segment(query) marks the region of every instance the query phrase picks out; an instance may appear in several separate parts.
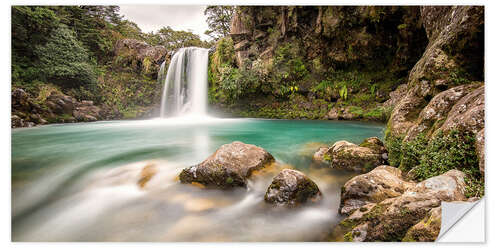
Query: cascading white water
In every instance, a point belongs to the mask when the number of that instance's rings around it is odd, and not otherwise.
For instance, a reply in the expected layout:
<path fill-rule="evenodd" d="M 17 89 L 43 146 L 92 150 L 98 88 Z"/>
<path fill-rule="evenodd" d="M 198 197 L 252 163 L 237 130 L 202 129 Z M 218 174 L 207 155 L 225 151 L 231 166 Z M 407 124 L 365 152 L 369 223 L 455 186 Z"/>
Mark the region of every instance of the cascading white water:
<path fill-rule="evenodd" d="M 206 112 L 207 99 L 208 49 L 192 47 L 183 48 L 176 52 L 172 58 L 166 75 L 165 72 L 165 61 L 162 65 L 158 74 L 159 80 L 164 82 L 160 116 L 163 118 L 184 115 L 204 116 Z"/>

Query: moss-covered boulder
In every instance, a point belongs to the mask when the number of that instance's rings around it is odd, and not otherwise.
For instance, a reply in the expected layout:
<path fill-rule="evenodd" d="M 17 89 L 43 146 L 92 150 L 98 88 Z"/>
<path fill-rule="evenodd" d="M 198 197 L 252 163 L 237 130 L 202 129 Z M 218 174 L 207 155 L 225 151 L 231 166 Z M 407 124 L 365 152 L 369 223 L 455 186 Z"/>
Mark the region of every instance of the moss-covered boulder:
<path fill-rule="evenodd" d="M 408 189 L 400 196 L 389 198 L 377 203 L 369 203 L 356 210 L 339 224 L 339 231 L 345 232 L 344 236 L 344 240 L 357 241 L 399 241 L 403 240 L 411 228 L 428 216 L 432 209 L 440 206 L 442 201 L 465 201 L 463 184 L 465 176 L 463 172 L 456 170 L 451 170 L 442 175 L 427 179 Z"/>
<path fill-rule="evenodd" d="M 375 137 L 370 137 L 366 139 L 358 146 L 369 148 L 381 154 L 387 153 L 387 151 L 383 143 L 379 138 Z"/>
<path fill-rule="evenodd" d="M 284 169 L 276 176 L 274 178 L 265 195 L 265 202 L 278 206 L 295 207 L 310 202 L 317 202 L 321 197 L 321 193 L 317 185 L 305 175 L 299 171 L 288 169 Z"/>
<path fill-rule="evenodd" d="M 179 176 L 181 183 L 188 183 L 196 182 L 205 185 L 224 189 L 238 186 L 245 187 L 248 179 L 252 174 L 252 172 L 263 168 L 274 161 L 274 157 L 262 148 L 257 146 L 236 141 L 229 144 L 222 145 L 215 153 L 199 164 L 183 169 Z"/>
<path fill-rule="evenodd" d="M 325 154 L 324 158 L 330 162 L 332 168 L 336 168 L 350 170 L 360 172 L 367 172 L 371 170 L 377 166 L 382 165 L 386 162 L 387 154 L 383 152 L 378 149 L 373 149 L 369 147 L 375 148 L 376 145 L 369 143 L 365 143 L 368 147 L 361 146 L 345 141 L 339 141 L 332 145 Z"/>
<path fill-rule="evenodd" d="M 430 212 L 419 222 L 408 230 L 405 236 L 402 241 L 409 242 L 432 242 L 436 240 L 439 235 L 441 227 L 441 207 L 437 207 L 430 210 Z"/>
<path fill-rule="evenodd" d="M 465 193 L 465 179 L 466 175 L 462 172 L 458 170 L 451 170 L 439 176 L 432 177 L 420 182 L 414 187 L 410 189 L 411 192 L 420 193 L 424 193 L 431 194 L 440 200 L 445 201 L 459 201 L 466 200 Z"/>
<path fill-rule="evenodd" d="M 409 188 L 410 188 L 416 185 L 413 183 L 404 181 L 402 177 L 402 171 L 393 167 L 383 165 L 377 167 L 368 173 L 356 176 L 344 184 L 341 195 L 341 204 L 339 210 L 340 213 L 344 214 L 348 214 L 357 209 L 369 203 L 375 203 L 380 202 L 386 199 L 396 197 L 401 195 Z"/>

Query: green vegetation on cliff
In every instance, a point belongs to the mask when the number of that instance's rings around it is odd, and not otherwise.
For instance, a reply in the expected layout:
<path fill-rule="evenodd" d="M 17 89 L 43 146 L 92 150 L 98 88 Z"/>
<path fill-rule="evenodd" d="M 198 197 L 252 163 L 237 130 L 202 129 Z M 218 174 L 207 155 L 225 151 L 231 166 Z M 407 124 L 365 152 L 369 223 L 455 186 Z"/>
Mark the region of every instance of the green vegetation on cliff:
<path fill-rule="evenodd" d="M 339 110 L 338 119 L 349 119 L 386 120 L 390 111 L 382 107 L 382 103 L 389 98 L 389 93 L 404 81 L 412 64 L 416 62 L 423 50 L 426 42 L 423 28 L 418 23 L 418 8 L 394 7 L 309 7 L 299 6 L 277 7 L 260 7 L 238 6 L 236 10 L 231 25 L 231 33 L 219 41 L 211 61 L 210 74 L 210 101 L 218 108 L 236 115 L 276 118 L 289 118 L 327 119 L 327 113 L 334 108 Z M 318 103 L 325 103 L 327 108 L 320 110 L 307 108 Z M 305 20 L 317 20 L 312 23 Z M 347 18 L 347 12 L 351 17 Z"/>
<path fill-rule="evenodd" d="M 154 33 L 142 33 L 136 24 L 123 18 L 118 12 L 119 6 L 12 6 L 12 87 L 24 89 L 34 98 L 45 95 L 50 95 L 47 90 L 72 96 L 79 101 L 90 100 L 95 104 L 116 113 L 113 118 L 132 118 L 149 110 L 159 102 L 162 85 L 155 80 L 160 64 L 179 48 L 189 46 L 210 47 L 211 43 L 202 41 L 199 36 L 188 31 L 177 31 L 167 26 Z M 45 104 L 41 101 L 42 109 Z"/>

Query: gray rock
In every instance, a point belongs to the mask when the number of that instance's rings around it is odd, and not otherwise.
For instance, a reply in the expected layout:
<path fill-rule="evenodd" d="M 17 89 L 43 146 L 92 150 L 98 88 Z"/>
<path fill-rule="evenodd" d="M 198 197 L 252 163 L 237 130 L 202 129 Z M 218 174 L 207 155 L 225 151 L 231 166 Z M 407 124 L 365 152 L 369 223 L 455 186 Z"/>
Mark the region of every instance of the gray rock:
<path fill-rule="evenodd" d="M 191 167 L 186 168 L 180 173 L 179 178 L 182 183 L 188 183 L 197 182 L 206 185 L 221 188 L 229 188 L 239 186 L 246 186 L 247 180 L 252 174 L 253 171 L 261 169 L 274 162 L 274 157 L 262 148 L 257 146 L 236 141 L 232 143 L 223 145 L 213 154 L 201 163 Z"/>
<path fill-rule="evenodd" d="M 299 171 L 288 169 L 284 169 L 276 176 L 274 178 L 265 195 L 265 201 L 274 205 L 280 206 L 295 207 L 310 202 L 317 202 L 321 197 L 321 193 L 317 185 L 305 175 Z"/>

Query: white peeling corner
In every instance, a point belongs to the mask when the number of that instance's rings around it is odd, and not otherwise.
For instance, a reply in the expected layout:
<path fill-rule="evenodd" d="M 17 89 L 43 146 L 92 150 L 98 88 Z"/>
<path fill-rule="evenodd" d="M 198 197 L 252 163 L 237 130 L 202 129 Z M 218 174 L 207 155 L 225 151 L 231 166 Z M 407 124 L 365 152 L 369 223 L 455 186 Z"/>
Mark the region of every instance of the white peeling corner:
<path fill-rule="evenodd" d="M 485 242 L 485 203 L 483 198 L 481 200 L 473 202 L 442 202 L 441 206 L 442 210 L 441 228 L 440 233 L 436 241 L 439 242 Z"/>

